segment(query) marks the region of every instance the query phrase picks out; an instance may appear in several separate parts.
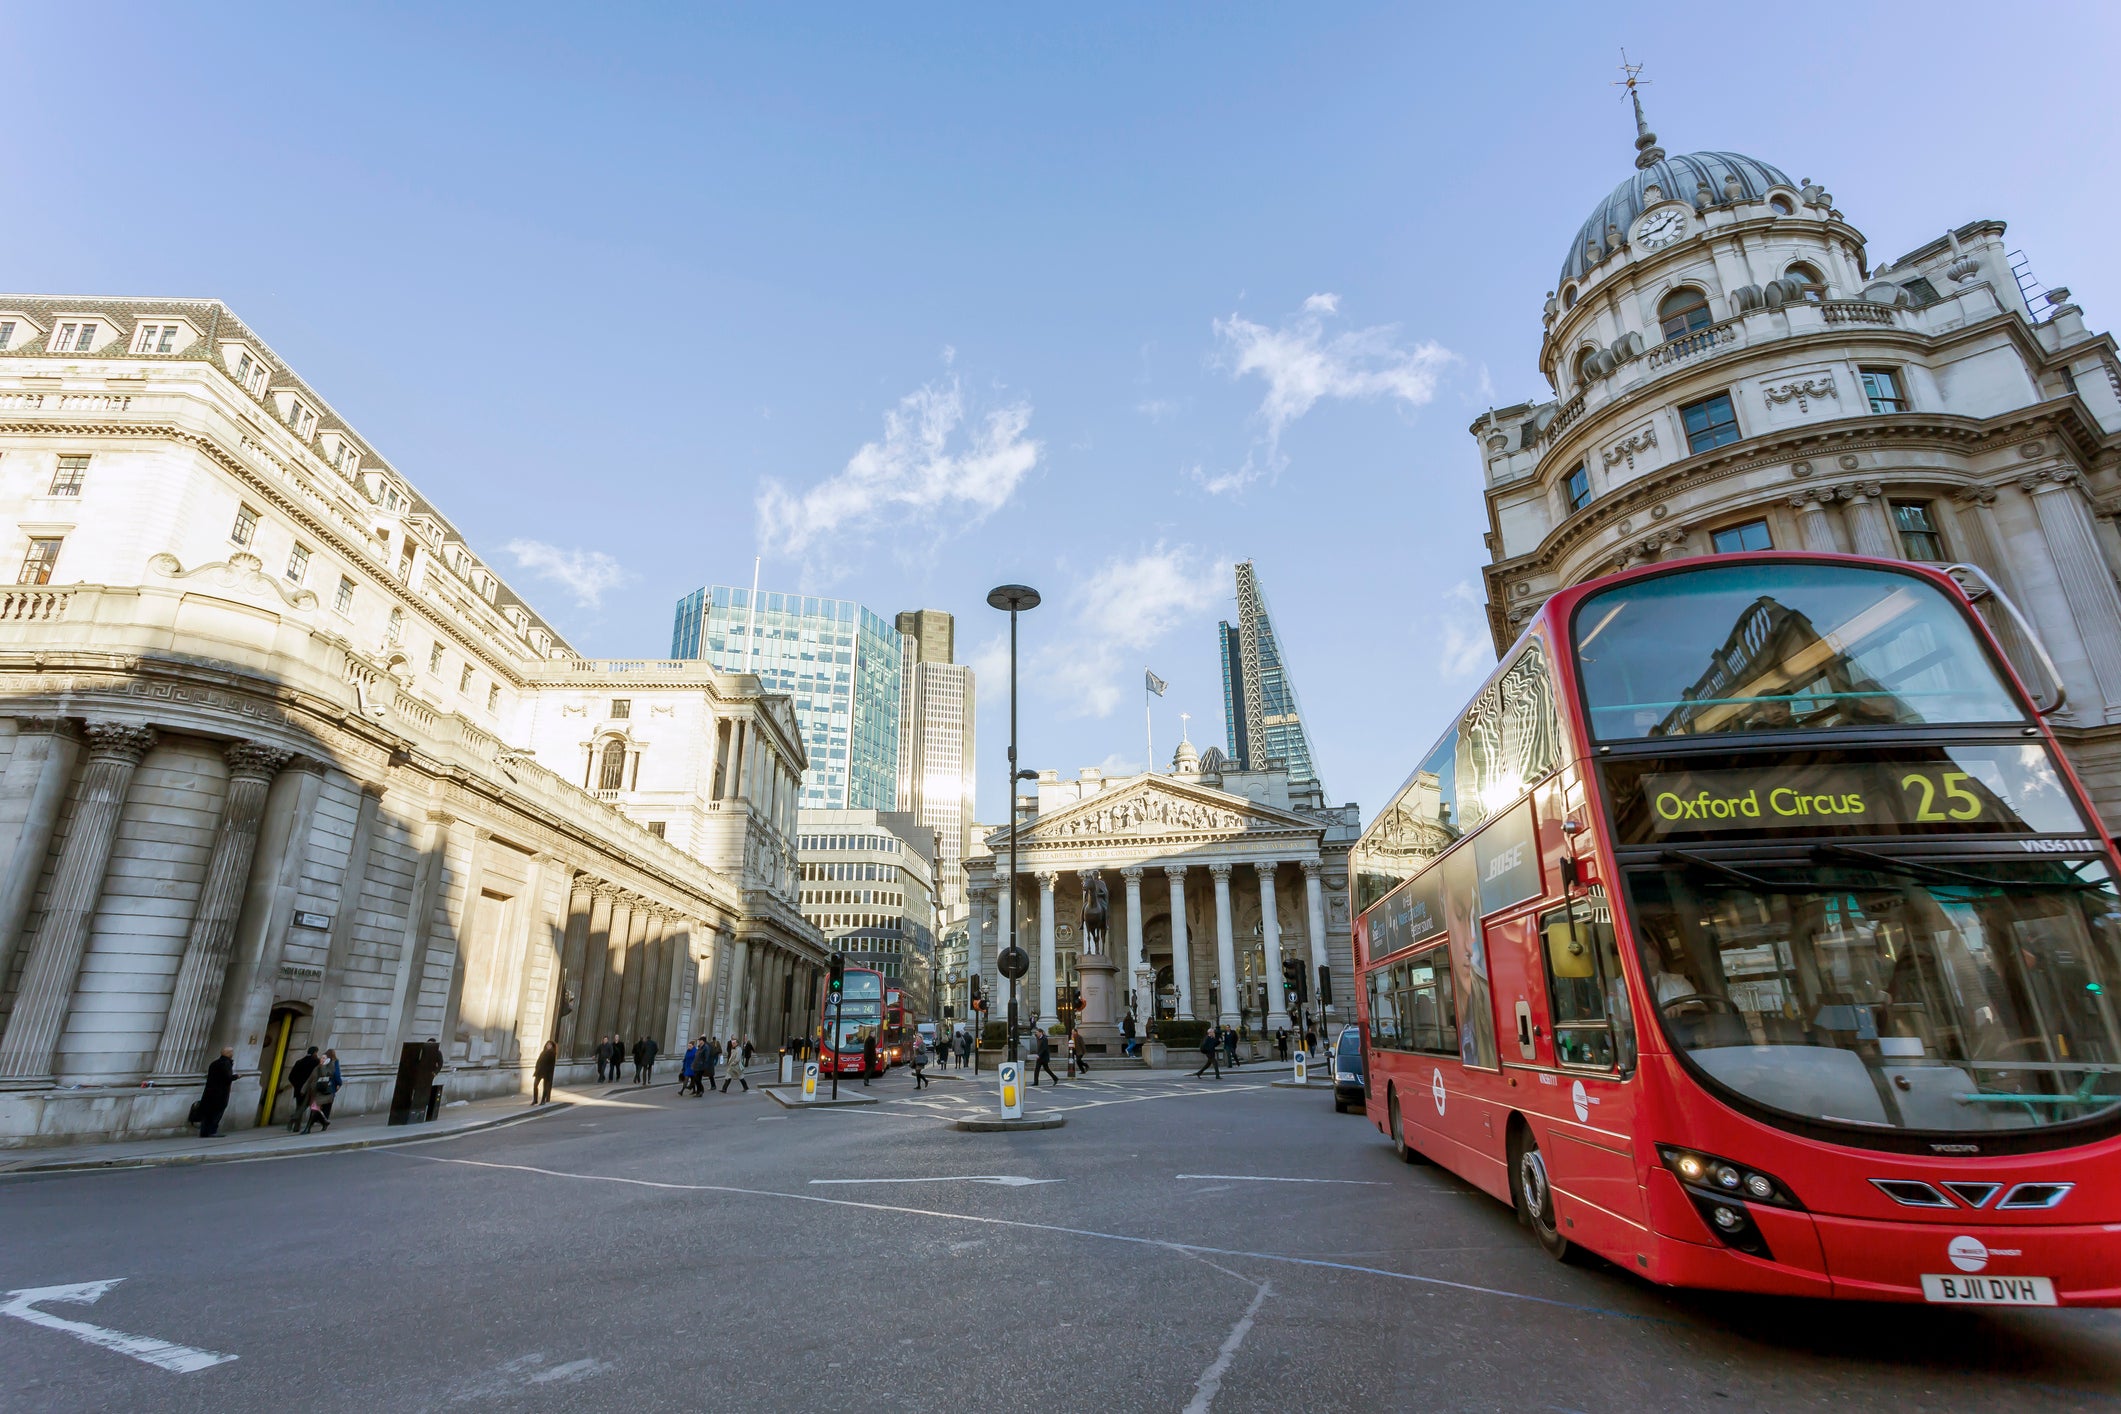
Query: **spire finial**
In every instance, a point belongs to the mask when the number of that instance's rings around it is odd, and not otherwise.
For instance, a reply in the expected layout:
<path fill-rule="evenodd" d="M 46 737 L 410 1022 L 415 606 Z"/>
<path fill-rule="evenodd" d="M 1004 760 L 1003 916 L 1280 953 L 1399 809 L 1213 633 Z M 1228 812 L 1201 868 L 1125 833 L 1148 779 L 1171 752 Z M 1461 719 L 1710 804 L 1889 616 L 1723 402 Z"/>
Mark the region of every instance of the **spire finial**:
<path fill-rule="evenodd" d="M 1648 169 L 1664 159 L 1666 155 L 1663 149 L 1657 145 L 1657 136 L 1648 129 L 1640 98 L 1638 85 L 1650 82 L 1638 77 L 1644 66 L 1630 62 L 1623 47 L 1621 64 L 1624 80 L 1614 81 L 1616 86 L 1624 86 L 1633 107 L 1638 133 L 1635 145 L 1637 149 L 1636 165 L 1640 169 Z"/>
<path fill-rule="evenodd" d="M 1180 715 L 1182 726 L 1182 743 L 1188 740 L 1187 728 L 1190 718 L 1190 714 L 1182 711 Z"/>

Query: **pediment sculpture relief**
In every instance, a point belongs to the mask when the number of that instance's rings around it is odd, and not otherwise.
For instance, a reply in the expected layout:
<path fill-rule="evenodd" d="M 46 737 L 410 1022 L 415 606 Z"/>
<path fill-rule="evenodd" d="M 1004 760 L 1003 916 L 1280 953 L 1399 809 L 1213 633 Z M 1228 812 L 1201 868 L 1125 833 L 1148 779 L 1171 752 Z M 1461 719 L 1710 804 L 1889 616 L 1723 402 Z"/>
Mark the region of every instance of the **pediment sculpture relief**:
<path fill-rule="evenodd" d="M 1180 831 L 1243 831 L 1246 827 L 1246 817 L 1240 813 L 1184 798 L 1146 792 L 1116 800 L 1054 823 L 1050 829 L 1038 832 L 1048 837 L 1075 838 L 1168 833 Z"/>

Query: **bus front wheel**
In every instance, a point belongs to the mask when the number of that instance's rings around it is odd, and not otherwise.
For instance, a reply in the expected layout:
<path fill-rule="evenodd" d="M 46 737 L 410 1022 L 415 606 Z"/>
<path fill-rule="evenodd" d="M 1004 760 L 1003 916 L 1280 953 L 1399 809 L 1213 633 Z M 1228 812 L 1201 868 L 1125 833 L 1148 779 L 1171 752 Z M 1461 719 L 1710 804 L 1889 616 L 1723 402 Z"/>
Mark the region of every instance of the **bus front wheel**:
<path fill-rule="evenodd" d="M 1534 1137 L 1526 1130 L 1520 1130 L 1514 1143 L 1511 1166 L 1518 1218 L 1531 1229 L 1544 1250 L 1555 1259 L 1566 1262 L 1574 1260 L 1576 1246 L 1560 1232 L 1555 1207 L 1555 1201 L 1544 1157 Z"/>

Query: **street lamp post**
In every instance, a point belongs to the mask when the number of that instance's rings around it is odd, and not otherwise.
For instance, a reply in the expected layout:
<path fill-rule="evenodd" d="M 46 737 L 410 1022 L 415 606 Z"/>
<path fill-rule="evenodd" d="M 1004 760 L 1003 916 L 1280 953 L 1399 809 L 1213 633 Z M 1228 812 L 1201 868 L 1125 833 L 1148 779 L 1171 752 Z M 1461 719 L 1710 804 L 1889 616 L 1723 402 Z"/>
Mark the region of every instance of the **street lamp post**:
<path fill-rule="evenodd" d="M 1023 973 L 1027 961 L 1017 943 L 1017 844 L 1019 817 L 1017 802 L 1017 783 L 1030 773 L 1020 771 L 1018 763 L 1018 628 L 1018 613 L 1037 607 L 1041 600 L 1037 591 L 1026 585 L 1006 584 L 991 590 L 987 597 L 989 605 L 1010 615 L 1010 742 L 1008 752 L 1009 776 L 1009 946 L 998 960 L 999 969 L 1009 980 L 1008 1019 L 1008 1059 L 1013 1063 L 1019 1061 L 1017 1026 L 1018 1009 L 1017 980 Z"/>

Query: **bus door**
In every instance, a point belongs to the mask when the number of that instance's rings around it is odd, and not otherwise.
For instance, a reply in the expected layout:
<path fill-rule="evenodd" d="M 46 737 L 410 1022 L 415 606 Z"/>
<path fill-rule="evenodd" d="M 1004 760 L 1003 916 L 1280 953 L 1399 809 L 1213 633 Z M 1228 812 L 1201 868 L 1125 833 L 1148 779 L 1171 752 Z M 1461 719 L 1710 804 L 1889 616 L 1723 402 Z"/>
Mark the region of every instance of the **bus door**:
<path fill-rule="evenodd" d="M 1540 1073 L 1541 1093 L 1552 1139 L 1548 1162 L 1556 1186 L 1604 1212 L 1577 1214 L 1577 1228 L 1594 1223 L 1610 1232 L 1569 1232 L 1572 1237 L 1598 1245 L 1601 1234 L 1618 1245 L 1635 1242 L 1648 1222 L 1635 1158 L 1635 1033 L 1606 898 L 1601 890 L 1543 907 L 1536 916 L 1531 967 L 1546 1031 L 1544 1039 L 1554 1070 Z"/>

